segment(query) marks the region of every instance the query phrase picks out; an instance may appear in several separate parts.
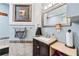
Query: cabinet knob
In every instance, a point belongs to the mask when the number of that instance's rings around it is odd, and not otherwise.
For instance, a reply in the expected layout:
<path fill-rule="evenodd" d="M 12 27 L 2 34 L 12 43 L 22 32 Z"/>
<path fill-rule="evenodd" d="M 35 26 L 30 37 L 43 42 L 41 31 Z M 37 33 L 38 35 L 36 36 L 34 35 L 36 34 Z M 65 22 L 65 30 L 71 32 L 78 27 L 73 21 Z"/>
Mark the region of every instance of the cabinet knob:
<path fill-rule="evenodd" d="M 39 48 L 39 46 L 36 47 Z"/>

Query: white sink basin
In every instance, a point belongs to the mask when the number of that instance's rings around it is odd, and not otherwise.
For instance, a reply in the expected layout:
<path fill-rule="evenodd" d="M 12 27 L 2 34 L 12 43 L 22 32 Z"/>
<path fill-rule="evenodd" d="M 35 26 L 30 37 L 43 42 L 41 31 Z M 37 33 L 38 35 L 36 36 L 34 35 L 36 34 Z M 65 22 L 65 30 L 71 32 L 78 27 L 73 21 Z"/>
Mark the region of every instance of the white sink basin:
<path fill-rule="evenodd" d="M 48 44 L 49 44 L 55 41 L 56 39 L 47 38 L 42 36 L 40 37 L 35 37 L 35 39 L 45 43 Z"/>
<path fill-rule="evenodd" d="M 41 40 L 47 40 L 47 41 L 51 39 L 49 38 L 45 38 L 47 37 L 45 37 L 41 36 L 36 38 L 39 38 Z"/>

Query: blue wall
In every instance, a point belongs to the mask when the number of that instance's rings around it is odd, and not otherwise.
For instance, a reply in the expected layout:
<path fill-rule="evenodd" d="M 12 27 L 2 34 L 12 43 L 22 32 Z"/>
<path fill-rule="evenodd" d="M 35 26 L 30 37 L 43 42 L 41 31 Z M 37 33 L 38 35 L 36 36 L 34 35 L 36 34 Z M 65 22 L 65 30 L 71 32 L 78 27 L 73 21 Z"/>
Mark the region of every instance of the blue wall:
<path fill-rule="evenodd" d="M 65 35 L 68 29 L 71 29 L 74 33 L 74 44 L 77 49 L 78 47 L 78 56 L 79 54 L 79 23 L 72 23 L 72 26 L 68 27 L 62 27 L 61 31 L 60 32 L 56 32 L 56 28 L 54 27 L 47 27 L 42 29 L 44 30 L 42 30 L 44 35 L 49 34 L 50 35 L 54 33 L 56 36 L 58 41 L 66 43 L 65 42 Z"/>
<path fill-rule="evenodd" d="M 9 37 L 9 20 L 8 16 L 0 16 L 0 38 L 3 37 Z M 0 4 L 0 11 L 6 12 L 8 15 L 9 11 L 9 5 L 7 4 Z"/>

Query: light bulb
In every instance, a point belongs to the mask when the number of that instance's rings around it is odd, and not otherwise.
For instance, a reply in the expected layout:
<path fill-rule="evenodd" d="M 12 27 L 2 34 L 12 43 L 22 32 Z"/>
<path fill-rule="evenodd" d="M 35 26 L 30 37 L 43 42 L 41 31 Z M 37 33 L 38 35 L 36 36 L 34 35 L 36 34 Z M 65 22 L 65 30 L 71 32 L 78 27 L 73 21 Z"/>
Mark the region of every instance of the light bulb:
<path fill-rule="evenodd" d="M 52 3 L 50 3 L 49 2 L 48 7 L 51 7 L 52 5 Z"/>

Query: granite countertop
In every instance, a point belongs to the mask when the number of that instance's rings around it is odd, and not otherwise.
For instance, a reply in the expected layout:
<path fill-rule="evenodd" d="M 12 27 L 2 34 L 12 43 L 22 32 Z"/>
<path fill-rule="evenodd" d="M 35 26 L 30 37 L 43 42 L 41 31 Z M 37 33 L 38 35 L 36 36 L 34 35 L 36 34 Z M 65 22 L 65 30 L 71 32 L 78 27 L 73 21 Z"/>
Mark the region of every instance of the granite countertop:
<path fill-rule="evenodd" d="M 10 46 L 8 45 L 0 45 L 0 49 L 6 48 Z"/>
<path fill-rule="evenodd" d="M 35 37 L 33 38 L 44 43 L 49 45 L 50 44 L 56 41 L 56 39 L 48 38 L 41 36 L 39 37 Z"/>

